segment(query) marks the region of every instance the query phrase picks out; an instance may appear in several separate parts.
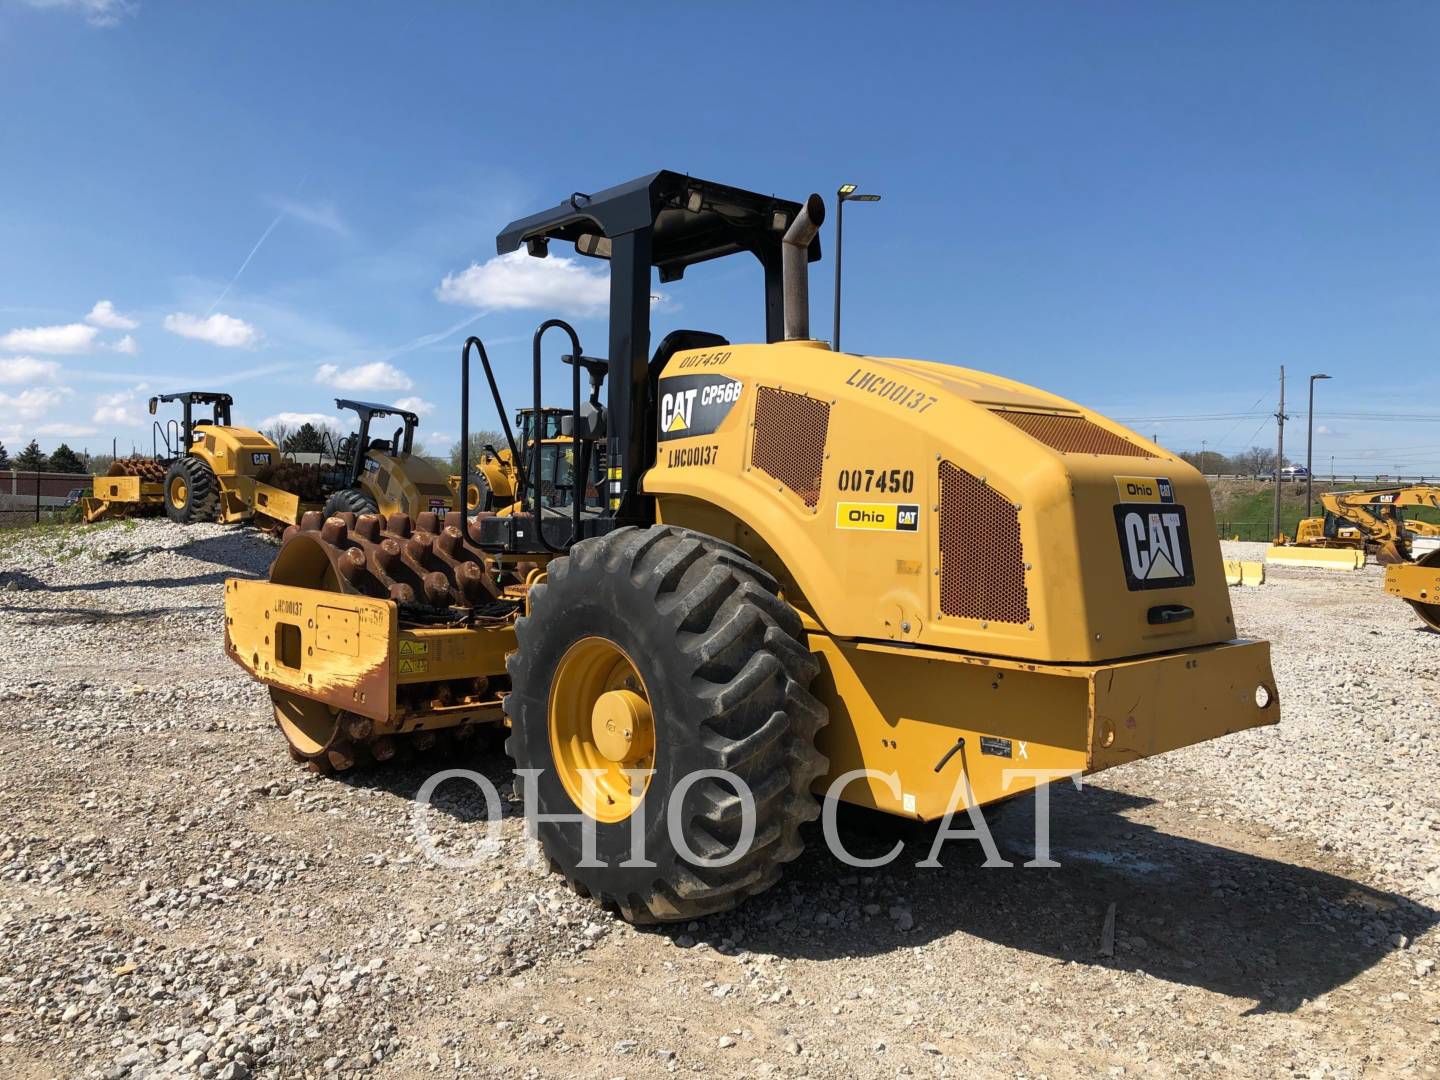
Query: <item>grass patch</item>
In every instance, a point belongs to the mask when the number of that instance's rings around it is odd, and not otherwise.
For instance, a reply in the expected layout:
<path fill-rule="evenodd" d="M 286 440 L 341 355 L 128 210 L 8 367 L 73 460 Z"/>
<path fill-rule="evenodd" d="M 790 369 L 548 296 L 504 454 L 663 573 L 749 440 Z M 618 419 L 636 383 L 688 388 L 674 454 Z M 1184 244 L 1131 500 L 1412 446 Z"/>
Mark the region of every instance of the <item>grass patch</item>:
<path fill-rule="evenodd" d="M 117 520 L 112 519 L 89 525 L 73 522 L 42 522 L 12 527 L 0 530 L 0 552 L 25 541 L 38 540 L 50 542 L 58 548 L 69 550 L 71 545 L 68 541 L 79 536 L 83 530 L 86 534 L 99 530 L 110 529 L 122 524 L 135 525 L 127 519 Z M 76 546 L 73 553 L 78 554 L 82 549 Z"/>

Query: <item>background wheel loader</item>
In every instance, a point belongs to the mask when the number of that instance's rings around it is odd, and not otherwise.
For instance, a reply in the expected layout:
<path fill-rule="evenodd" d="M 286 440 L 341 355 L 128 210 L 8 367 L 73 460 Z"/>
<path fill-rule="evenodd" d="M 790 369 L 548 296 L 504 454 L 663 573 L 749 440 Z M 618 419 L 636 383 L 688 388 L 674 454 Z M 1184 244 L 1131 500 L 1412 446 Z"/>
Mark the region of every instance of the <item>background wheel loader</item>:
<path fill-rule="evenodd" d="M 200 521 L 239 522 L 258 517 L 283 526 L 297 522 L 302 511 L 320 495 L 319 470 L 285 461 L 273 442 L 258 432 L 231 424 L 233 399 L 229 394 L 203 391 L 184 391 L 151 397 L 148 408 L 153 417 L 161 403 L 180 403 L 181 419 L 154 425 L 156 450 L 152 459 L 125 459 L 112 464 L 109 476 L 95 480 L 94 495 L 81 501 L 85 521 L 162 510 L 173 520 L 185 524 Z M 208 407 L 209 415 L 196 415 Z"/>
<path fill-rule="evenodd" d="M 528 407 L 518 411 L 515 420 L 520 433 L 516 449 L 483 447 L 474 469 L 483 484 L 483 497 L 471 497 L 470 510 L 487 510 L 503 515 L 524 510 L 526 503 L 518 499 L 520 472 L 516 456 L 518 450 L 522 462 L 529 461 L 537 444 L 540 448 L 538 472 L 541 504 L 557 512 L 573 503 L 577 470 L 575 439 L 562 433 L 570 411 L 553 407 L 538 410 Z M 588 479 L 580 497 L 590 501 L 599 499 L 604 488 L 604 453 L 591 456 Z"/>
<path fill-rule="evenodd" d="M 583 478 L 603 453 L 605 489 L 599 499 L 572 497 L 566 513 L 543 505 L 543 440 L 515 442 L 483 343 L 471 337 L 462 352 L 462 389 L 474 354 L 485 364 L 526 506 L 510 514 L 311 514 L 287 534 L 267 582 L 227 581 L 226 653 L 270 688 L 276 721 L 295 756 L 321 771 L 392 756 L 410 744 L 501 724 L 544 851 L 576 889 L 638 921 L 687 919 L 728 908 L 775 883 L 832 781 L 843 799 L 914 819 L 935 820 L 971 796 L 982 805 L 1031 790 L 1040 770 L 1088 773 L 1279 719 L 1267 642 L 1237 640 L 1206 481 L 1165 449 L 1083 407 L 1009 379 L 943 363 L 835 353 L 809 336 L 807 277 L 825 207 L 817 195 L 798 203 L 662 171 L 514 222 L 498 236 L 497 250 L 544 257 L 553 243 L 610 260 L 609 360 L 589 365 L 590 398 L 581 399 L 582 364 L 572 363 L 573 404 L 562 424 Z M 651 274 L 675 283 L 692 264 L 733 255 L 753 257 L 762 271 L 766 343 L 734 345 L 715 332 L 674 331 L 650 351 Z M 538 413 L 546 335 L 563 335 L 571 358 L 585 357 L 574 328 L 550 319 L 535 332 L 532 360 Z M 468 394 L 462 390 L 462 447 L 468 442 Z M 754 840 L 722 860 L 751 826 Z M 589 829 L 595 858 L 582 858 Z"/>

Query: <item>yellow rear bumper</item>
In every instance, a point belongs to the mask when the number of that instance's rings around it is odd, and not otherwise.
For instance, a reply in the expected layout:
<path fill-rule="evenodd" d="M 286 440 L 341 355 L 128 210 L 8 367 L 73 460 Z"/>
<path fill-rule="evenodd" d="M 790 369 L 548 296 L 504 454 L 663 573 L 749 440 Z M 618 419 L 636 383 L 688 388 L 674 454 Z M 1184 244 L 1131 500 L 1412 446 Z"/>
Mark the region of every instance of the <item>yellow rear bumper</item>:
<path fill-rule="evenodd" d="M 809 641 L 823 664 L 815 689 L 830 711 L 830 722 L 820 735 L 820 748 L 830 759 L 829 773 L 816 787 L 823 792 L 835 778 L 857 769 L 871 769 L 875 775 L 851 782 L 840 795 L 848 801 L 930 821 L 948 811 L 963 774 L 981 805 L 1023 792 L 1045 781 L 1022 772 L 1090 773 L 1251 728 L 1278 723 L 1280 712 L 1267 641 L 1238 641 L 1174 653 L 1095 665 L 1048 665 L 870 643 L 844 642 L 813 632 Z"/>

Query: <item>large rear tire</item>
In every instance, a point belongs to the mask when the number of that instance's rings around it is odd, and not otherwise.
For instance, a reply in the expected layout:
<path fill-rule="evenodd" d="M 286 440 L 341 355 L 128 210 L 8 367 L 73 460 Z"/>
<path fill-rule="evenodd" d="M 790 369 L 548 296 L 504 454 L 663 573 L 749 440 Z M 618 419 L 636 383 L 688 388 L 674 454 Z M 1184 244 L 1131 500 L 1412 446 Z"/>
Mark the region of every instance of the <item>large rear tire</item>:
<path fill-rule="evenodd" d="M 323 512 L 326 517 L 348 512 L 357 515 L 378 513 L 377 504 L 367 493 L 358 488 L 346 488 L 332 493 L 324 505 Z"/>
<path fill-rule="evenodd" d="M 819 814 L 810 786 L 828 764 L 813 744 L 827 713 L 808 688 L 819 667 L 806 645 L 800 618 L 780 597 L 777 581 L 738 549 L 711 537 L 671 526 L 623 529 L 575 545 L 569 556 L 550 561 L 547 581 L 531 590 L 529 615 L 517 623 L 518 650 L 507 661 L 513 687 L 505 705 L 514 725 L 505 747 L 517 766 L 517 787 L 538 812 L 537 832 L 544 851 L 577 892 L 619 909 L 631 922 L 681 921 L 725 910 L 775 884 L 784 865 L 802 851 L 799 827 Z M 754 840 L 729 866 L 703 865 L 732 855 L 742 834 L 742 802 L 733 785 L 713 775 L 693 780 L 706 770 L 727 771 L 742 780 L 754 797 Z M 589 814 L 585 815 L 581 768 L 599 770 Z M 585 827 L 594 828 L 596 866 L 583 865 Z M 632 831 L 643 839 L 646 866 L 632 865 Z M 654 772 L 633 790 L 620 768 Z M 589 820 L 544 820 L 549 815 L 587 816 Z M 680 844 L 667 827 L 673 815 Z"/>
<path fill-rule="evenodd" d="M 174 462 L 166 472 L 164 483 L 164 503 L 167 516 L 178 523 L 211 522 L 216 521 L 219 497 L 219 484 L 211 468 L 201 459 L 187 455 Z"/>

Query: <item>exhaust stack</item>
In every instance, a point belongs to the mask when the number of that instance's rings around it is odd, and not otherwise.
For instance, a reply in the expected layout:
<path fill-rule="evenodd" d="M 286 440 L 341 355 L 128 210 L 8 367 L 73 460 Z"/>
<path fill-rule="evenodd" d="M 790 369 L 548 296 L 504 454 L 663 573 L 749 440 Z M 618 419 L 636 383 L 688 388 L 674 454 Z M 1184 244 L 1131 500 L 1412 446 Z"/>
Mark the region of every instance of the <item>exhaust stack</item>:
<path fill-rule="evenodd" d="M 782 271 L 784 314 L 784 335 L 786 340 L 806 340 L 810 338 L 808 284 L 808 248 L 823 223 L 825 214 L 824 202 L 818 194 L 811 193 L 798 215 L 788 228 L 782 239 Z"/>

